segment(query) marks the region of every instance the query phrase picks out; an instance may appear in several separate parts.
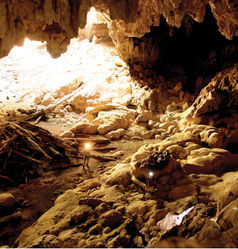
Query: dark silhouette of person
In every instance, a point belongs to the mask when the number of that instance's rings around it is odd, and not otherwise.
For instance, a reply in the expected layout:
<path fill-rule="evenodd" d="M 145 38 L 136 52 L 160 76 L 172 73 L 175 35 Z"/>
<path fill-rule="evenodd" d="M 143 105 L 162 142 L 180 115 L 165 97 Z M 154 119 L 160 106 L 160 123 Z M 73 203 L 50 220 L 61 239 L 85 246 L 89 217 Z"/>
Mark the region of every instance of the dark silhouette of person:
<path fill-rule="evenodd" d="M 147 240 L 146 242 L 144 234 L 140 232 L 140 229 L 138 223 L 136 221 L 138 216 L 137 215 L 133 215 L 131 219 L 130 217 L 130 221 L 127 224 L 125 228 L 127 232 L 130 236 L 130 244 L 131 248 L 133 248 L 137 246 L 134 243 L 134 239 L 137 235 L 138 236 L 142 238 L 142 242 L 145 247 L 147 244 Z"/>

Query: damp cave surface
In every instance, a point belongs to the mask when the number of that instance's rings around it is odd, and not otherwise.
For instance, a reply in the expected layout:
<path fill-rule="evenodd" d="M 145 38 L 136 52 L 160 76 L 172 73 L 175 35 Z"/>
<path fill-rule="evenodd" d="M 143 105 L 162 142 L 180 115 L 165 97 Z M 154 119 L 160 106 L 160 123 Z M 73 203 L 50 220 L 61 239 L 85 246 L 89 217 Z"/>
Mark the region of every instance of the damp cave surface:
<path fill-rule="evenodd" d="M 110 16 L 117 15 L 127 18 L 120 12 L 109 15 L 108 5 L 97 6 L 89 11 L 86 28 L 78 30 L 78 37 L 71 40 L 66 52 L 57 58 L 52 58 L 48 44 L 25 39 L 22 47 L 13 47 L 9 55 L 0 60 L 0 247 L 9 248 L 17 247 L 80 248 L 121 247 L 125 248 L 160 247 L 164 248 L 237 247 L 237 192 L 238 96 L 237 79 L 238 74 L 237 53 L 238 49 L 237 36 L 230 40 L 221 34 L 212 9 L 207 5 L 203 22 L 198 22 L 188 15 L 184 15 L 180 29 L 169 25 L 164 17 L 160 17 L 160 26 L 151 25 L 150 32 L 139 37 L 129 36 L 119 41 L 127 24 Z M 60 22 L 43 27 L 45 33 L 60 34 L 62 30 Z M 55 14 L 62 6 L 53 1 Z M 131 5 L 126 15 L 134 10 Z M 116 34 L 115 25 L 119 28 Z M 132 20 L 136 21 L 137 15 Z"/>

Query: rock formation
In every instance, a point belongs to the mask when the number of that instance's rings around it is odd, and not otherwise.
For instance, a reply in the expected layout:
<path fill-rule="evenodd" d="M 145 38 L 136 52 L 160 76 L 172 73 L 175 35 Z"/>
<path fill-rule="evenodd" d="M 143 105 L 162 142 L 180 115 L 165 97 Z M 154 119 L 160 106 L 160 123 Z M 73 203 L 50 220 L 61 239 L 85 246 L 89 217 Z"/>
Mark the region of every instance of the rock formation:
<path fill-rule="evenodd" d="M 24 38 L 28 37 L 33 40 L 46 41 L 47 50 L 55 59 L 66 51 L 71 39 L 77 36 L 79 41 L 88 36 L 91 45 L 98 45 L 93 36 L 99 40 L 110 36 L 121 59 L 111 55 L 106 58 L 114 62 L 110 74 L 105 73 L 96 83 L 92 91 L 88 91 L 91 86 L 85 83 L 82 76 L 53 91 L 43 91 L 34 101 L 36 105 L 57 107 L 54 115 L 58 115 L 62 109 L 84 116 L 69 129 L 64 131 L 60 137 L 81 148 L 78 143 L 94 136 L 100 141 L 117 144 L 120 148 L 112 153 L 113 147 L 96 147 L 90 156 L 98 161 L 94 162 L 94 172 L 76 172 L 84 179 L 75 184 L 73 189 L 68 190 L 64 193 L 57 193 L 57 198 L 51 206 L 43 209 L 45 213 L 34 215 L 38 220 L 26 229 L 24 224 L 15 243 L 10 243 L 16 247 L 145 247 L 144 238 L 148 247 L 176 246 L 181 247 L 237 247 L 238 163 L 238 83 L 238 5 L 237 1 L 189 0 L 121 0 L 20 0 L 0 0 L 0 57 L 6 57 L 14 45 L 22 45 Z M 0 225 L 4 228 L 9 225 L 12 233 L 15 224 L 23 222 L 26 212 L 22 211 L 28 203 L 17 197 L 17 192 L 0 190 Z M 103 23 L 91 26 L 89 33 L 85 35 L 84 31 L 88 13 L 92 6 L 100 13 Z M 110 155 L 98 156 L 97 151 L 110 152 Z M 0 230 L 0 239 L 7 235 L 7 228 L 5 233 Z M 134 234 L 135 224 L 141 228 Z M 129 224 L 134 224 L 133 229 L 128 229 Z M 82 160 L 81 154 L 74 160 Z M 87 65 L 80 71 L 86 71 Z M 84 55 L 90 56 L 87 50 Z"/>
<path fill-rule="evenodd" d="M 231 39 L 237 35 L 237 27 L 238 23 L 237 12 L 237 3 L 234 1 L 203 1 L 193 0 L 192 2 L 187 0 L 159 1 L 150 1 L 150 2 L 138 0 L 122 1 L 100 1 L 94 0 L 88 1 L 84 0 L 78 1 L 67 0 L 63 1 L 40 0 L 32 1 L 10 1 L 3 0 L 0 4 L 1 15 L 0 50 L 0 56 L 6 56 L 13 46 L 22 44 L 24 38 L 27 37 L 34 40 L 47 41 L 47 46 L 48 50 L 54 57 L 58 56 L 66 50 L 69 43 L 70 39 L 77 36 L 79 28 L 84 28 L 88 12 L 90 7 L 94 7 L 98 10 L 104 12 L 108 19 L 109 23 L 110 34 L 122 58 L 127 59 L 130 54 L 137 49 L 144 51 L 146 44 L 139 48 L 131 38 L 136 37 L 141 37 L 150 31 L 150 26 L 159 26 L 161 15 L 165 18 L 167 23 L 172 27 L 180 27 L 182 23 L 184 16 L 188 15 L 198 22 L 202 22 L 206 11 L 206 5 L 209 5 L 217 22 L 219 30 L 227 39 Z M 153 52 L 160 53 L 156 46 L 162 46 L 159 44 L 154 44 Z M 191 28 L 188 23 L 187 29 Z"/>

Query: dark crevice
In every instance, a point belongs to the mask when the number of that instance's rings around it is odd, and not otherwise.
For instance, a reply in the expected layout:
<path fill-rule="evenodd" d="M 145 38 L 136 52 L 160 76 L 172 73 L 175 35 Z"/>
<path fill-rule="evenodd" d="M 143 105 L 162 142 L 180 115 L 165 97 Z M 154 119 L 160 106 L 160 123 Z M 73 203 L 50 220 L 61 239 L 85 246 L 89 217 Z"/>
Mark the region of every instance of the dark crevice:
<path fill-rule="evenodd" d="M 183 19 L 181 28 L 170 27 L 166 22 L 166 21 L 162 16 L 161 18 L 159 27 L 151 26 L 151 32 L 144 35 L 141 39 L 137 38 L 133 38 L 134 44 L 139 46 L 143 43 L 148 48 L 143 58 L 132 58 L 129 62 L 133 72 L 134 64 L 140 64 L 146 70 L 149 68 L 158 75 L 162 75 L 168 80 L 175 78 L 183 80 L 185 90 L 187 90 L 191 92 L 198 91 L 207 84 L 216 73 L 233 65 L 238 59 L 237 51 L 238 41 L 236 36 L 232 41 L 228 40 L 220 33 L 215 19 L 209 6 L 207 5 L 206 14 L 202 23 L 197 22 L 187 15 Z M 201 77 L 201 83 L 195 87 L 198 77 Z"/>

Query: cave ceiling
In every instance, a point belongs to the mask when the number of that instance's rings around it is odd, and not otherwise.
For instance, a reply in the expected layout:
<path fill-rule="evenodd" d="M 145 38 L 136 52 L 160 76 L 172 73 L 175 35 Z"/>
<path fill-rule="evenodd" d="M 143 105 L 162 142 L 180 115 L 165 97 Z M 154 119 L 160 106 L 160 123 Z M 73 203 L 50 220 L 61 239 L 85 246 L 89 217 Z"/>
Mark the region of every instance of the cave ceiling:
<path fill-rule="evenodd" d="M 210 6 L 211 11 L 217 23 L 217 26 L 221 34 L 229 40 L 238 35 L 238 2 L 226 0 L 221 1 L 195 0 L 153 0 L 149 1 L 135 0 L 123 0 L 119 1 L 115 0 L 58 0 L 0 0 L 0 21 L 1 25 L 0 34 L 0 57 L 6 56 L 14 45 L 21 45 L 26 37 L 33 40 L 46 41 L 48 51 L 52 57 L 57 57 L 66 51 L 71 38 L 77 37 L 78 29 L 83 28 L 86 24 L 87 14 L 91 7 L 94 7 L 108 16 L 108 23 L 110 34 L 117 49 L 120 55 L 124 60 L 128 60 L 128 54 L 130 51 L 130 43 L 128 40 L 133 37 L 141 38 L 147 33 L 151 31 L 151 26 L 159 26 L 162 16 L 169 26 L 178 28 L 181 27 L 184 17 L 187 16 L 198 22 L 203 22 L 207 6 Z"/>

